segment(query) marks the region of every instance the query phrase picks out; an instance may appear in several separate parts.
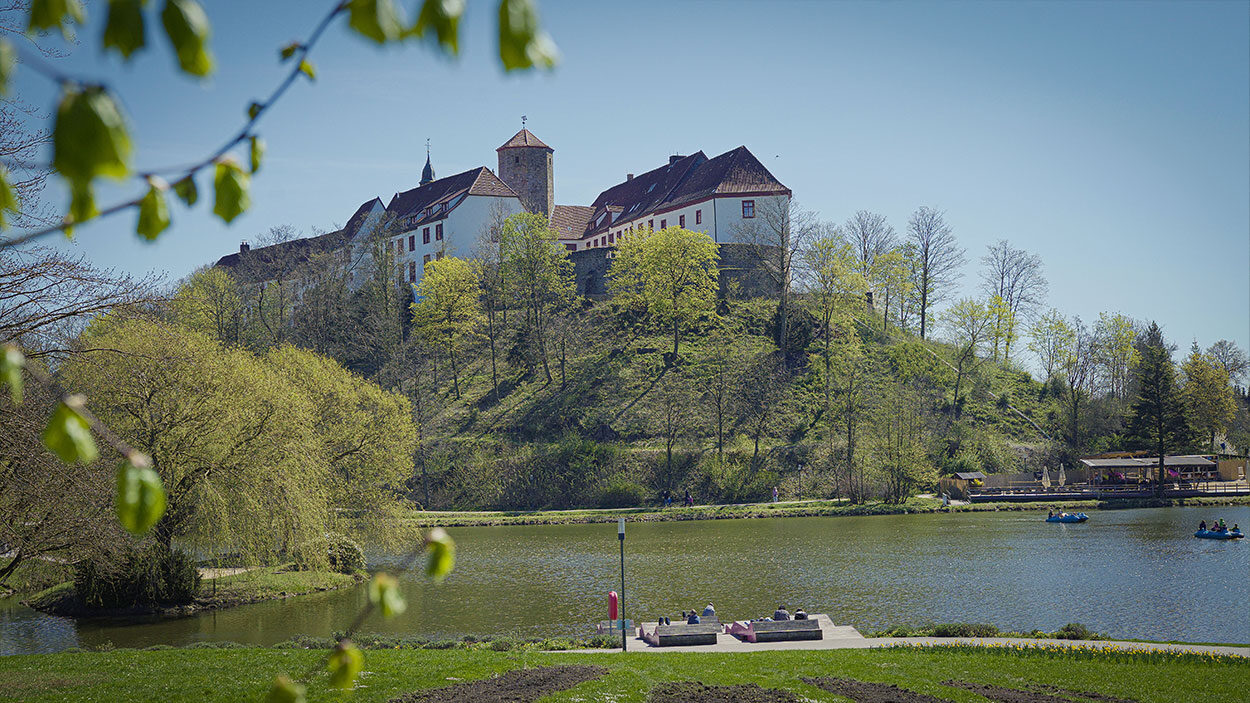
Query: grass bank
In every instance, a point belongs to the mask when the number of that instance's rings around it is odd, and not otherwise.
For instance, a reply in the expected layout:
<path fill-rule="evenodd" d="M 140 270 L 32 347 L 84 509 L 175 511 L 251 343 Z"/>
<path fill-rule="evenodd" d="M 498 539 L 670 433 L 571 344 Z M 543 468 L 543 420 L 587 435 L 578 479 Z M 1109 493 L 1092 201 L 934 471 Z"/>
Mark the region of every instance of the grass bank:
<path fill-rule="evenodd" d="M 119 610 L 105 610 L 88 608 L 76 598 L 72 582 L 65 582 L 39 592 L 24 602 L 30 607 L 50 614 L 83 617 L 127 616 L 152 613 L 174 617 L 188 615 L 205 610 L 211 610 L 338 589 L 354 585 L 363 579 L 363 575 L 342 574 L 334 572 L 294 570 L 292 564 L 266 567 L 221 577 L 202 580 L 200 590 L 195 600 L 189 604 L 165 606 L 149 606 Z"/>
<path fill-rule="evenodd" d="M 886 503 L 877 501 L 853 505 L 839 500 L 792 501 L 662 508 L 653 506 L 630 508 L 521 511 L 415 511 L 410 518 L 420 527 L 431 527 L 580 524 L 615 522 L 621 517 L 637 522 L 784 517 L 889 515 L 946 512 L 1018 511 L 1041 512 L 1049 509 L 1086 511 L 1132 507 L 1158 507 L 1188 505 L 1250 505 L 1250 498 L 1194 498 L 1123 505 L 1114 501 L 1059 501 L 1020 503 L 1014 502 L 999 502 L 944 506 L 940 499 L 912 498 L 901 504 Z"/>
<path fill-rule="evenodd" d="M 594 665 L 607 668 L 603 676 L 551 695 L 543 701 L 608 701 L 640 703 L 677 682 L 696 680 L 711 686 L 737 686 L 747 684 L 787 692 L 804 701 L 844 701 L 803 678 L 838 677 L 899 686 L 946 701 L 985 701 L 965 686 L 995 686 L 1034 693 L 1064 689 L 1144 703 L 1196 700 L 1211 703 L 1241 701 L 1250 683 L 1250 664 L 1237 660 L 1188 655 L 1149 655 L 960 647 L 954 648 L 800 651 L 772 651 L 743 654 L 687 653 L 583 653 L 497 652 L 485 650 L 373 650 L 365 653 L 365 669 L 353 696 L 354 702 L 379 702 L 422 689 L 469 684 L 514 669 L 560 665 Z M 275 675 L 318 669 L 325 651 L 259 649 L 186 650 L 89 652 L 0 657 L 0 700 L 21 700 L 36 703 L 68 700 L 193 701 L 261 701 Z M 341 701 L 343 695 L 328 689 L 324 672 L 312 676 L 308 701 Z"/>

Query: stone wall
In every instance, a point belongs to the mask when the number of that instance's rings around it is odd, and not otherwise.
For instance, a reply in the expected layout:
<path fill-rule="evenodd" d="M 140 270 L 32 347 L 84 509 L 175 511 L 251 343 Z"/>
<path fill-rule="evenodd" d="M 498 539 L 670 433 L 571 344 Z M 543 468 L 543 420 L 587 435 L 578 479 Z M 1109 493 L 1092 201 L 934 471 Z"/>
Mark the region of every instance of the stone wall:
<path fill-rule="evenodd" d="M 722 296 L 733 289 L 735 297 L 774 297 L 780 294 L 779 287 L 769 274 L 761 269 L 756 248 L 752 245 L 733 243 L 721 243 L 720 248 L 720 287 Z M 573 265 L 578 294 L 597 299 L 609 298 L 608 274 L 615 248 L 603 247 L 571 252 L 569 258 Z"/>

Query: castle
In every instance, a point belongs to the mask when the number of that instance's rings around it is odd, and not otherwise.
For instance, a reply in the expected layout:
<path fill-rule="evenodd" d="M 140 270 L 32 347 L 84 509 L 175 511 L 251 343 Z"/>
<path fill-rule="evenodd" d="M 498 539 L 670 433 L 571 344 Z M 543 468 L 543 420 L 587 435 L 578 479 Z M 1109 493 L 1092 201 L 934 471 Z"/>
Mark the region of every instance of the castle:
<path fill-rule="evenodd" d="M 579 294 L 602 294 L 608 254 L 621 235 L 639 228 L 662 229 L 673 225 L 705 233 L 723 246 L 739 242 L 759 212 L 788 206 L 791 194 L 744 145 L 709 159 L 702 151 L 686 156 L 674 155 L 663 165 L 639 175 L 626 174 L 625 180 L 601 192 L 589 206 L 554 204 L 554 150 L 524 127 L 497 149 L 497 171 L 482 167 L 437 179 L 428 154 L 418 187 L 394 194 L 385 206 L 378 197 L 362 203 L 340 230 L 311 238 L 295 240 L 253 250 L 245 243 L 238 253 L 222 257 L 216 265 L 230 270 L 245 284 L 277 279 L 296 264 L 320 253 L 343 253 L 348 264 L 368 259 L 372 239 L 383 237 L 392 251 L 402 281 L 415 285 L 420 282 L 425 263 L 447 256 L 471 258 L 475 244 L 493 223 L 511 214 L 526 212 L 543 214 L 574 262 Z M 357 285 L 361 274 L 354 273 L 352 279 Z"/>

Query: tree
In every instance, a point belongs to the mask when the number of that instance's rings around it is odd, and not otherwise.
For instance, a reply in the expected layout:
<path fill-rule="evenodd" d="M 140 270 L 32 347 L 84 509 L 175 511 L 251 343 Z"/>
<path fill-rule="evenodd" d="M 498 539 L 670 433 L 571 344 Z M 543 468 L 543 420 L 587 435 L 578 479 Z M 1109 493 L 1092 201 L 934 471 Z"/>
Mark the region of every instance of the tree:
<path fill-rule="evenodd" d="M 1070 335 L 1065 338 L 1066 344 L 1060 351 L 1059 363 L 1061 372 L 1065 375 L 1069 420 L 1069 445 L 1075 451 L 1081 447 L 1080 416 L 1082 402 L 1089 394 L 1095 368 L 1098 345 L 1097 337 L 1091 333 L 1079 317 L 1074 317 L 1068 328 Z"/>
<path fill-rule="evenodd" d="M 1226 431 L 1236 412 L 1236 405 L 1228 374 L 1220 363 L 1208 355 L 1202 353 L 1195 347 L 1182 366 L 1185 382 L 1183 388 L 1184 400 L 1195 427 L 1203 433 L 1203 438 L 1209 440 L 1208 448 L 1214 449 L 1217 435 Z"/>
<path fill-rule="evenodd" d="M 1189 445 L 1192 440 L 1193 432 L 1186 415 L 1183 395 L 1177 383 L 1174 364 L 1171 357 L 1171 350 L 1165 341 L 1161 329 L 1152 321 L 1138 343 L 1140 358 L 1135 370 L 1138 380 L 1138 394 L 1133 406 L 1129 429 L 1131 437 L 1139 446 L 1153 450 L 1157 455 L 1158 490 L 1162 490 L 1166 477 L 1164 460 L 1168 453 Z"/>
<path fill-rule="evenodd" d="M 4 178 L 12 186 L 16 199 L 16 206 L 7 225 L 19 229 L 51 225 L 57 221 L 56 214 L 42 198 L 51 170 L 43 163 L 47 160 L 43 153 L 52 140 L 45 111 L 11 92 L 0 101 L 0 162 Z M 29 0 L 10 0 L 0 10 L 0 34 L 16 41 L 25 49 L 34 53 L 39 61 L 64 57 L 65 53 L 42 41 L 47 37 L 26 33 L 26 21 L 30 6 Z M 6 219 L 0 215 L 0 223 Z"/>
<path fill-rule="evenodd" d="M 818 229 L 815 213 L 802 209 L 792 198 L 765 198 L 756 209 L 756 217 L 748 220 L 737 226 L 736 239 L 750 246 L 753 258 L 760 263 L 760 268 L 779 292 L 779 321 L 776 342 L 788 356 L 793 350 L 785 348 L 789 339 L 791 285 L 793 281 L 795 262 L 805 249 L 806 242 Z"/>
<path fill-rule="evenodd" d="M 428 262 L 417 290 L 417 301 L 411 304 L 413 322 L 418 331 L 431 339 L 437 339 L 450 364 L 456 398 L 461 398 L 458 364 L 460 353 L 474 337 L 483 317 L 479 289 L 479 274 L 476 262 L 450 257 Z"/>
<path fill-rule="evenodd" d="M 909 238 L 916 248 L 917 269 L 914 284 L 918 299 L 917 309 L 920 316 L 920 336 L 923 340 L 926 336 L 928 312 L 935 304 L 943 300 L 960 276 L 960 269 L 964 263 L 964 250 L 958 246 L 950 227 L 945 221 L 943 213 L 923 205 L 915 211 L 909 220 L 908 229 Z"/>
<path fill-rule="evenodd" d="M 748 431 L 753 442 L 753 452 L 750 465 L 752 472 L 757 471 L 760 465 L 760 441 L 770 434 L 778 419 L 785 411 L 784 405 L 788 388 L 789 373 L 783 359 L 777 353 L 766 352 L 757 356 L 743 375 L 742 395 L 739 407 L 742 413 L 741 419 Z"/>
<path fill-rule="evenodd" d="M 992 295 L 986 306 L 986 312 L 989 319 L 988 336 L 995 362 L 1000 361 L 1000 348 L 1002 351 L 1002 359 L 1006 361 L 1008 351 L 1016 336 L 1016 318 L 1004 299 L 998 295 Z"/>
<path fill-rule="evenodd" d="M 910 276 L 911 264 L 908 259 L 912 251 L 912 247 L 896 247 L 876 257 L 873 264 L 872 278 L 877 296 L 882 307 L 882 331 L 888 334 L 891 305 L 897 305 L 901 310 L 912 291 Z"/>
<path fill-rule="evenodd" d="M 873 289 L 876 290 L 877 279 L 873 278 L 877 258 L 896 247 L 897 242 L 894 230 L 883 215 L 865 210 L 859 210 L 847 220 L 843 228 L 844 236 L 853 249 L 857 264 L 857 271 L 867 280 L 873 282 Z"/>
<path fill-rule="evenodd" d="M 1129 375 L 1130 371 L 1137 360 L 1137 351 L 1135 345 L 1138 335 L 1137 326 L 1131 318 L 1121 314 L 1110 315 L 1104 312 L 1100 314 L 1094 329 L 1094 335 L 1098 342 L 1096 352 L 1097 360 L 1107 384 L 1107 390 L 1114 398 L 1122 400 L 1127 399 Z"/>
<path fill-rule="evenodd" d="M 928 457 L 927 446 L 931 438 L 921 408 L 921 400 L 903 383 L 892 381 L 885 385 L 880 402 L 878 417 L 872 424 L 873 438 L 873 455 L 885 485 L 885 497 L 888 502 L 900 503 L 905 501 L 917 487 L 934 483 L 937 475 Z"/>
<path fill-rule="evenodd" d="M 981 346 L 985 342 L 992 323 L 991 315 L 984 304 L 971 298 L 964 298 L 952 305 L 942 316 L 943 324 L 949 331 L 955 350 L 956 379 L 952 404 L 953 413 L 956 418 L 960 417 L 962 404 L 960 393 L 962 382 L 965 377 L 975 366 L 978 360 L 977 356 Z"/>
<path fill-rule="evenodd" d="M 500 243 L 503 277 L 508 284 L 517 303 L 525 309 L 525 327 L 539 357 L 548 383 L 552 381 L 547 352 L 547 340 L 550 323 L 548 315 L 554 307 L 565 303 L 575 295 L 576 289 L 572 276 L 572 266 L 567 257 L 567 251 L 558 241 L 556 233 L 549 229 L 547 220 L 541 214 L 519 213 L 506 218 L 500 232 Z"/>
<path fill-rule="evenodd" d="M 1250 361 L 1244 351 L 1240 349 L 1236 343 L 1228 340 L 1221 339 L 1210 346 L 1207 351 L 1207 355 L 1222 367 L 1228 375 L 1231 381 L 1235 383 L 1241 381 L 1250 369 Z"/>
<path fill-rule="evenodd" d="M 1074 332 L 1060 311 L 1052 307 L 1048 312 L 1038 318 L 1030 328 L 1028 348 L 1037 356 L 1044 375 L 1043 381 L 1048 381 L 1063 368 L 1064 355 L 1073 343 Z"/>
<path fill-rule="evenodd" d="M 507 286 L 503 276 L 503 262 L 501 248 L 501 233 L 507 214 L 502 205 L 495 201 L 492 206 L 488 220 L 474 245 L 473 258 L 479 262 L 479 285 L 486 325 L 485 330 L 487 336 L 490 359 L 493 398 L 498 401 L 499 385 L 497 366 L 497 345 L 504 326 L 506 326 L 506 304 Z"/>
<path fill-rule="evenodd" d="M 170 309 L 174 316 L 181 324 L 212 337 L 224 345 L 240 345 L 243 338 L 244 304 L 240 288 L 232 275 L 222 268 L 207 266 L 199 269 L 189 276 L 178 289 L 170 303 Z"/>
<path fill-rule="evenodd" d="M 1003 359 L 1010 359 L 1010 347 L 1016 338 L 1015 327 L 1017 321 L 1027 319 L 1046 297 L 1048 285 L 1042 271 L 1041 257 L 1013 247 L 1005 240 L 1000 240 L 995 244 L 987 247 L 987 253 L 982 258 L 982 289 L 988 297 L 998 296 L 1004 303 L 1008 314 L 1000 316 L 1007 324 L 1003 338 Z M 995 344 L 995 359 L 998 360 L 998 348 Z"/>
<path fill-rule="evenodd" d="M 673 342 L 672 356 L 677 357 L 681 332 L 702 317 L 714 314 L 718 289 L 718 246 L 707 234 L 676 227 L 659 230 L 640 229 L 624 236 L 620 241 L 610 269 L 611 289 L 626 302 L 637 299 L 656 323 L 671 329 Z"/>
<path fill-rule="evenodd" d="M 690 408 L 693 389 L 689 379 L 680 369 L 665 369 L 656 389 L 657 394 L 653 409 L 656 428 L 665 448 L 665 462 L 663 476 L 661 482 L 665 489 L 671 490 L 675 484 L 675 475 L 673 457 L 675 447 L 690 430 Z"/>
<path fill-rule="evenodd" d="M 732 418 L 739 400 L 743 376 L 741 361 L 746 355 L 741 342 L 741 336 L 724 327 L 717 327 L 710 335 L 704 348 L 707 353 L 701 364 L 701 386 L 706 389 L 703 396 L 712 416 L 712 424 L 715 428 L 717 455 L 718 460 L 723 463 L 726 424 Z"/>

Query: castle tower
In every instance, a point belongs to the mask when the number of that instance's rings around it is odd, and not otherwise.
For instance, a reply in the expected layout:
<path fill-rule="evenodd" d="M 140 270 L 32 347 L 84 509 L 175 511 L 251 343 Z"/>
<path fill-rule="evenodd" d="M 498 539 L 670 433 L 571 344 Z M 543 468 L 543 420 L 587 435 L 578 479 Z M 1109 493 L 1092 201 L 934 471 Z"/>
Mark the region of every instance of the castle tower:
<path fill-rule="evenodd" d="M 433 181 L 435 178 L 430 159 L 429 141 L 427 138 L 427 160 L 421 174 L 421 179 L 418 185 L 423 186 Z"/>
<path fill-rule="evenodd" d="M 553 164 L 553 149 L 545 144 L 525 127 L 498 149 L 498 177 L 516 192 L 527 211 L 549 217 L 554 205 Z"/>

